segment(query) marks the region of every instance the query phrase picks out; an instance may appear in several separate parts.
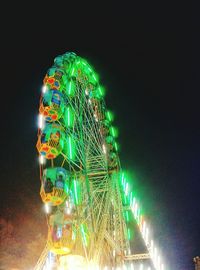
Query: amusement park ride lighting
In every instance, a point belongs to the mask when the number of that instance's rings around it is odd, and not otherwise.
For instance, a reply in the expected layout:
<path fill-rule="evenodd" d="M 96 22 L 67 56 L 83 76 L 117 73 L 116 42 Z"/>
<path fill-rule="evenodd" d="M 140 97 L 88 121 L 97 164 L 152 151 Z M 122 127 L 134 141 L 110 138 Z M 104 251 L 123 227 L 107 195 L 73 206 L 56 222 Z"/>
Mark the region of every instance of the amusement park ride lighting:
<path fill-rule="evenodd" d="M 72 211 L 71 206 L 67 200 L 66 202 L 66 209 L 65 210 L 66 214 L 69 214 L 67 215 L 71 214 L 71 209 Z"/>
<path fill-rule="evenodd" d="M 39 162 L 41 165 L 45 164 L 45 157 L 41 155 L 39 157 Z"/>
<path fill-rule="evenodd" d="M 142 222 L 141 223 L 142 217 L 140 213 L 140 208 L 138 203 L 135 198 L 131 196 L 131 201 L 130 206 L 134 217 L 138 225 L 143 238 L 145 243 L 147 247 L 151 258 L 153 262 L 154 266 L 156 270 L 164 270 L 164 265 L 162 262 L 161 257 L 157 249 L 154 244 L 154 241 L 151 239 L 150 241 L 149 229 L 145 220 Z M 126 192 L 126 186 L 124 176 L 122 176 L 122 183 L 124 188 L 125 194 Z"/>
<path fill-rule="evenodd" d="M 45 128 L 44 127 L 44 118 L 42 114 L 39 114 L 38 119 L 38 127 L 41 129 Z"/>
<path fill-rule="evenodd" d="M 43 95 L 47 90 L 48 89 L 46 85 L 43 85 L 42 90 Z"/>
<path fill-rule="evenodd" d="M 50 212 L 50 207 L 49 203 L 45 203 L 44 205 L 45 211 L 48 215 Z"/>
<path fill-rule="evenodd" d="M 128 195 L 128 191 L 129 187 L 128 188 L 128 183 L 126 183 L 125 190 L 125 195 L 127 196 Z"/>
<path fill-rule="evenodd" d="M 103 151 L 103 153 L 106 154 L 106 148 L 104 144 L 102 145 Z"/>
<path fill-rule="evenodd" d="M 71 160 L 72 158 L 72 148 L 71 137 L 68 138 L 69 152 L 69 156 Z"/>
<path fill-rule="evenodd" d="M 124 201 L 126 206 L 124 214 L 124 218 L 126 222 L 130 221 L 131 215 L 132 214 L 140 231 L 142 237 L 146 246 L 151 259 L 154 266 L 153 269 L 158 270 L 165 270 L 161 255 L 151 238 L 151 231 L 149 231 L 148 222 L 146 222 L 141 210 L 140 205 L 131 189 L 130 183 L 126 177 L 126 173 L 121 172 L 120 181 Z M 131 264 L 123 264 L 119 263 L 118 266 L 98 266 L 94 261 L 90 261 L 89 264 L 80 262 L 80 264 L 77 264 L 77 258 L 73 257 L 68 260 L 69 264 L 67 267 L 68 270 L 151 270 L 151 267 L 148 267 L 141 263 L 136 266 L 131 262 Z M 57 117 L 61 117 L 61 122 L 70 132 L 66 139 L 67 156 L 69 161 L 74 161 L 74 157 L 76 156 L 75 147 L 76 142 L 71 131 L 74 124 L 74 115 L 73 106 L 66 104 L 66 107 L 62 116 L 58 113 Z M 66 205 L 64 209 L 65 213 L 70 215 L 74 207 L 73 202 L 76 206 L 80 204 L 81 198 L 80 191 L 81 193 L 80 183 L 78 178 L 73 177 L 73 198 L 66 201 Z M 88 97 L 84 100 L 90 104 L 87 109 L 91 111 L 91 117 L 97 122 L 102 122 L 101 114 L 98 114 L 98 110 L 93 108 L 93 95 L 91 100 L 90 95 L 91 89 L 85 88 L 85 95 Z M 98 82 L 98 75 L 92 71 L 92 70 L 84 60 L 78 60 L 75 65 L 80 64 L 84 66 L 92 80 Z M 109 128 L 108 130 L 110 134 L 114 139 L 113 148 L 117 151 L 119 147 L 115 139 L 118 135 L 118 130 L 116 127 L 109 124 Z M 74 81 L 70 79 L 66 85 L 62 85 L 66 87 L 66 94 L 72 98 L 76 88 Z M 82 224 L 80 226 L 80 230 L 84 247 L 89 245 L 87 228 Z M 104 158 L 110 155 L 110 148 L 105 140 L 100 146 L 101 148 L 101 155 L 105 154 Z M 43 129 L 45 128 L 46 118 L 40 113 L 38 116 L 38 128 L 44 133 Z M 39 151 L 39 161 L 40 165 L 48 164 L 49 160 L 44 157 L 42 151 Z M 105 111 L 105 118 L 108 122 L 112 122 L 114 118 L 112 111 Z M 47 91 L 51 92 L 50 82 L 42 86 L 43 99 L 44 101 L 44 95 Z M 105 92 L 104 88 L 100 86 L 96 87 L 98 98 L 104 96 Z M 118 238 L 119 234 L 118 230 L 113 229 L 110 233 L 112 236 L 114 241 Z M 76 76 L 77 66 L 73 66 L 68 75 L 71 77 Z M 45 203 L 44 208 L 46 213 L 49 214 L 51 210 L 51 203 Z M 125 257 L 131 257 L 131 250 L 127 247 L 125 251 Z M 127 228 L 127 240 L 131 240 L 131 232 L 130 228 Z M 52 270 L 54 266 L 50 264 L 41 270 Z M 116 250 L 112 250 L 113 257 L 117 256 Z M 59 270 L 66 270 L 66 267 L 60 265 Z M 95 123 L 95 127 L 100 131 L 99 124 Z M 74 240 L 76 236 L 75 233 L 72 233 L 72 239 Z M 111 218 L 115 219 L 115 213 Z M 65 251 L 69 251 L 67 247 Z M 52 78 L 47 76 L 47 79 Z M 111 205 L 114 205 L 113 200 Z M 40 132 L 38 136 L 41 136 Z"/>

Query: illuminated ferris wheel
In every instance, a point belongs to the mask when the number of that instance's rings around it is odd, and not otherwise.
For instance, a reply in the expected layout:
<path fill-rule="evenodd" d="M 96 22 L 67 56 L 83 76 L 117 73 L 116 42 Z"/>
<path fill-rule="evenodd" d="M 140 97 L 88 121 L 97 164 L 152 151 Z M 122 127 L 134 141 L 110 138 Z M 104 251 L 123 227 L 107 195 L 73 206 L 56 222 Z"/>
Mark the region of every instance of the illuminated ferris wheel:
<path fill-rule="evenodd" d="M 138 262 L 145 259 L 154 258 L 147 268 L 164 270 L 162 262 L 158 260 L 153 241 L 150 239 L 147 226 L 142 215 L 137 201 L 130 189 L 126 175 L 122 172 L 118 155 L 118 145 L 117 141 L 118 131 L 113 124 L 114 117 L 111 111 L 107 110 L 104 99 L 105 90 L 99 83 L 98 76 L 88 62 L 74 53 L 66 53 L 55 58 L 53 66 L 48 70 L 43 82 L 42 92 L 39 107 L 39 122 L 37 148 L 39 155 L 41 187 L 40 194 L 46 209 L 48 232 L 47 244 L 35 268 L 43 270 L 52 269 L 66 270 L 91 269 L 136 269 Z M 135 221 L 147 247 L 143 254 L 132 254 L 130 243 L 133 239 L 132 216 Z"/>

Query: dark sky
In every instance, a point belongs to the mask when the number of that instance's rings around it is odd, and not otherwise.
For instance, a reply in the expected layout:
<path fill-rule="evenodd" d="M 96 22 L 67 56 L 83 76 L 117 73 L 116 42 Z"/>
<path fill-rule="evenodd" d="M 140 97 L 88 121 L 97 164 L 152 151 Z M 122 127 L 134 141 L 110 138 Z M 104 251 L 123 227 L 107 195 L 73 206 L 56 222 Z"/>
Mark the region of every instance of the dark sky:
<path fill-rule="evenodd" d="M 198 7 L 193 3 L 187 4 L 175 2 L 162 4 L 150 2 L 137 4 L 124 1 L 112 1 L 104 5 L 97 1 L 90 4 L 76 2 L 72 4 L 65 2 L 56 2 L 52 5 L 38 6 L 28 3 L 22 6 L 3 7 L 2 12 L 6 15 L 1 24 L 1 166 L 2 194 L 1 198 L 3 209 L 12 196 L 19 196 L 15 190 L 22 185 L 33 192 L 32 196 L 38 192 L 39 186 L 37 159 L 35 147 L 37 131 L 37 114 L 40 90 L 45 72 L 53 63 L 53 58 L 68 51 L 73 51 L 88 60 L 100 75 L 101 82 L 107 90 L 106 103 L 116 114 L 115 122 L 120 132 L 119 140 L 121 147 L 120 155 L 122 166 L 133 173 L 136 187 L 139 191 L 150 222 L 165 256 L 169 262 L 170 270 L 185 270 L 193 269 L 192 257 L 200 254 L 200 142 L 199 75 L 200 71 L 199 38 L 200 25 Z"/>

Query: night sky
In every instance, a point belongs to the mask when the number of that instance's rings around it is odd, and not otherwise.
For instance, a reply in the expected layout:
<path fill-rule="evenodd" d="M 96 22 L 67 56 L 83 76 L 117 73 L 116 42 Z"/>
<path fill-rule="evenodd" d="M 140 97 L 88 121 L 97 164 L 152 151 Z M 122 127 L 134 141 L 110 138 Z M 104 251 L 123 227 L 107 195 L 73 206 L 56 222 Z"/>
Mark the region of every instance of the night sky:
<path fill-rule="evenodd" d="M 55 2 L 53 6 L 32 6 L 29 2 L 28 6 L 5 7 L 1 12 L 6 14 L 6 19 L 2 22 L 1 45 L 1 183 L 2 190 L 1 199 L 2 210 L 8 205 L 17 209 L 17 198 L 21 196 L 19 192 L 20 187 L 26 189 L 31 199 L 40 201 L 39 192 L 39 181 L 37 157 L 35 146 L 37 138 L 37 113 L 43 77 L 57 55 L 72 51 L 88 60 L 100 76 L 100 81 L 107 90 L 106 105 L 113 110 L 116 116 L 115 123 L 119 128 L 120 155 L 122 167 L 130 171 L 134 178 L 133 185 L 141 196 L 141 201 L 158 242 L 171 270 L 185 270 L 193 269 L 192 257 L 200 255 L 200 140 L 199 78 L 200 68 L 199 40 L 200 22 L 198 8 L 195 4 L 166 4 L 153 3 L 129 4 L 124 1 L 117 3 L 113 1 L 103 6 L 99 1 L 88 6 L 85 2 L 70 4 L 65 3 Z"/>

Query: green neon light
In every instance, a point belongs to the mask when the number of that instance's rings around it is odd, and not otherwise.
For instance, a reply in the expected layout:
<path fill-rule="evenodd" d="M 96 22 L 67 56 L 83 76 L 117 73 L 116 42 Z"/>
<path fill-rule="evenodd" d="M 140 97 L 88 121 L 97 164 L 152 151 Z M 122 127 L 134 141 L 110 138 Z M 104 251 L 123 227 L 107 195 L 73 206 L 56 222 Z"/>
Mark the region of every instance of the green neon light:
<path fill-rule="evenodd" d="M 94 72 L 92 76 L 96 83 L 98 80 L 98 78 L 96 74 Z"/>
<path fill-rule="evenodd" d="M 109 122 L 112 122 L 114 119 L 114 114 L 110 111 L 106 111 L 105 115 Z"/>
<path fill-rule="evenodd" d="M 116 138 L 118 135 L 118 131 L 116 127 L 111 126 L 110 128 L 110 132 L 113 137 Z"/>
<path fill-rule="evenodd" d="M 129 222 L 130 221 L 129 217 L 129 213 L 130 212 L 126 211 L 126 221 Z"/>
<path fill-rule="evenodd" d="M 76 147 L 74 139 L 71 135 L 69 136 L 68 136 L 66 141 L 65 148 L 65 153 L 67 154 L 67 158 L 70 160 L 75 160 L 76 156 Z"/>
<path fill-rule="evenodd" d="M 72 126 L 70 124 L 70 110 L 68 106 L 67 110 L 67 114 L 68 126 Z"/>
<path fill-rule="evenodd" d="M 69 146 L 69 156 L 71 160 L 72 158 L 72 148 L 71 137 L 68 138 Z"/>
<path fill-rule="evenodd" d="M 75 90 L 75 84 L 73 80 L 71 79 L 72 80 L 67 80 L 66 83 L 66 92 L 68 96 L 74 96 Z"/>
<path fill-rule="evenodd" d="M 97 89 L 96 97 L 100 99 L 104 97 L 105 95 L 105 88 L 101 86 L 100 85 Z"/>
<path fill-rule="evenodd" d="M 70 96 L 72 87 L 72 82 L 70 82 L 69 85 L 68 93 Z"/>
<path fill-rule="evenodd" d="M 87 64 L 85 60 L 82 60 L 82 64 L 85 66 L 87 66 Z"/>
<path fill-rule="evenodd" d="M 116 142 L 114 142 L 114 148 L 117 152 L 119 149 L 119 144 Z"/>
<path fill-rule="evenodd" d="M 66 125 L 66 127 L 73 127 L 74 123 L 74 112 L 71 107 L 72 106 L 68 106 L 65 111 L 64 116 L 64 121 Z"/>
<path fill-rule="evenodd" d="M 74 75 L 74 71 L 75 71 L 74 67 L 73 67 L 71 75 L 72 77 Z"/>

